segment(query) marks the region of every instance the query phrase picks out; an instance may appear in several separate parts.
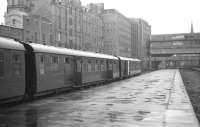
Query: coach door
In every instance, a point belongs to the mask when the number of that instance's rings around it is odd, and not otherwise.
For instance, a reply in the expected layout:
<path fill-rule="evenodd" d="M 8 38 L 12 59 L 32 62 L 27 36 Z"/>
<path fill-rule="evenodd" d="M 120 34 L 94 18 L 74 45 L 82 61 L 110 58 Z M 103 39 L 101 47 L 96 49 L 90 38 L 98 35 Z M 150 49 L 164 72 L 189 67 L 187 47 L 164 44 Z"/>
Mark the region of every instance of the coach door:
<path fill-rule="evenodd" d="M 74 79 L 75 69 L 75 65 L 74 58 L 72 57 L 65 57 L 65 62 L 64 60 L 65 64 L 64 66 L 65 80 L 65 84 L 69 84 L 74 83 Z"/>

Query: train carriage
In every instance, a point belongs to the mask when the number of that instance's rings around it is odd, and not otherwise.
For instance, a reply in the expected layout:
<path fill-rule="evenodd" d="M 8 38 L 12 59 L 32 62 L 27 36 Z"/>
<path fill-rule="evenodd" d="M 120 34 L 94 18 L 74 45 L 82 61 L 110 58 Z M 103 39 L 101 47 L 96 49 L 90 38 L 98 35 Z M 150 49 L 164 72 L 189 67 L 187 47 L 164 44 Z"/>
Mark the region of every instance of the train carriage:
<path fill-rule="evenodd" d="M 26 86 L 25 85 L 25 50 L 23 45 L 19 43 L 18 43 L 14 40 L 0 37 L 0 103 L 3 103 L 4 101 L 17 100 L 23 98 L 25 91 Z"/>
<path fill-rule="evenodd" d="M 131 58 L 125 57 L 119 57 L 120 63 L 120 74 L 121 78 L 126 78 L 131 76 L 136 75 L 141 73 L 141 61 L 138 59 Z"/>
<path fill-rule="evenodd" d="M 35 55 L 35 60 L 36 78 L 34 79 L 38 80 L 33 84 L 31 84 L 36 86 L 34 87 L 30 87 L 36 89 L 34 94 L 40 95 L 41 94 L 48 92 L 52 92 L 56 90 L 62 90 L 73 87 L 81 87 L 82 85 L 86 85 L 91 84 L 95 82 L 100 82 L 109 80 L 113 79 L 113 61 L 118 59 L 116 57 L 109 55 L 94 53 L 75 50 L 50 46 L 47 46 L 39 44 L 31 43 L 30 45 L 33 49 L 33 51 Z"/>
<path fill-rule="evenodd" d="M 126 78 L 141 72 L 141 67 L 140 65 L 141 61 L 136 59 L 123 57 L 118 57 L 110 55 L 89 52 L 70 49 L 55 47 L 32 43 L 25 43 L 10 39 L 6 38 L 0 37 L 0 104 L 24 98 L 25 99 L 29 100 L 37 96 L 63 91 L 87 85 L 91 85 L 119 79 Z"/>

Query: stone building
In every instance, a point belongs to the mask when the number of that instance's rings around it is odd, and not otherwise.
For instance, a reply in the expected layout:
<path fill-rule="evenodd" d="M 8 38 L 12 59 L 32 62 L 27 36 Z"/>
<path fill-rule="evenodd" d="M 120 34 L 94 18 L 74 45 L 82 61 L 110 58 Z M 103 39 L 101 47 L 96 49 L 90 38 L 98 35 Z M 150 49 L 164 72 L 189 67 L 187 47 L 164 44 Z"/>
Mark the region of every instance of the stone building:
<path fill-rule="evenodd" d="M 132 49 L 131 53 L 132 57 L 135 57 L 141 59 L 143 62 L 142 67 L 143 65 L 144 70 L 146 70 L 148 68 L 149 64 L 149 52 L 151 32 L 151 27 L 147 22 L 142 19 L 136 19 L 132 18 L 131 20 L 130 18 L 131 26 L 131 49 Z"/>
<path fill-rule="evenodd" d="M 85 50 L 87 50 L 97 52 L 103 52 L 103 21 L 100 17 L 98 11 L 99 10 L 97 5 L 95 4 L 91 4 L 84 8 L 83 19 L 83 42 L 84 46 L 83 46 Z"/>
<path fill-rule="evenodd" d="M 7 0 L 7 11 L 5 15 L 5 25 L 8 26 L 19 28 L 23 28 L 23 16 L 28 16 L 28 14 L 30 11 L 31 5 L 31 1 L 25 0 Z"/>
<path fill-rule="evenodd" d="M 114 9 L 104 9 L 104 3 L 90 4 L 85 7 L 82 5 L 80 0 L 7 0 L 8 4 L 7 11 L 5 17 L 5 24 L 13 29 L 17 29 L 14 31 L 22 30 L 19 38 L 23 41 L 38 43 L 81 50 L 85 50 L 89 51 L 98 52 L 115 55 L 129 57 L 137 57 L 145 61 L 149 60 L 148 59 L 148 46 L 149 46 L 147 42 L 150 38 L 151 30 L 150 26 L 144 21 L 140 19 L 129 19 Z M 17 36 L 13 33 L 12 37 Z"/>
<path fill-rule="evenodd" d="M 103 19 L 104 26 L 103 29 L 103 35 L 104 47 L 105 53 L 115 55 L 129 57 L 131 56 L 131 24 L 129 20 L 123 15 L 117 11 L 113 9 L 107 9 L 109 10 L 104 10 L 101 16 Z"/>
<path fill-rule="evenodd" d="M 98 52 L 102 51 L 102 32 L 103 22 L 101 18 L 93 10 L 98 9 L 97 5 L 93 6 L 93 8 L 87 8 L 82 6 L 80 0 L 34 0 L 30 1 L 24 0 L 8 0 L 8 5 L 7 12 L 5 16 L 5 21 L 6 25 L 18 28 L 24 29 L 24 41 L 28 41 L 45 44 L 68 48 Z"/>

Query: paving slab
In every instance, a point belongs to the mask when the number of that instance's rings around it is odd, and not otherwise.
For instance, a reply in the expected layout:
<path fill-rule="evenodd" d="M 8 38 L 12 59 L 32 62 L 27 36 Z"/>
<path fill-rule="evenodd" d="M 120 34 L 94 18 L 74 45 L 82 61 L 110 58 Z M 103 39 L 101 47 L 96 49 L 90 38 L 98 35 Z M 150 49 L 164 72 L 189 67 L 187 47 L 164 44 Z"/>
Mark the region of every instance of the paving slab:
<path fill-rule="evenodd" d="M 197 120 L 192 107 L 186 91 L 185 90 L 182 79 L 178 70 L 160 70 L 117 82 L 112 83 L 108 85 L 92 88 L 75 92 L 47 98 L 29 103 L 2 109 L 1 107 L 0 112 L 0 127 L 199 127 L 199 124 Z"/>

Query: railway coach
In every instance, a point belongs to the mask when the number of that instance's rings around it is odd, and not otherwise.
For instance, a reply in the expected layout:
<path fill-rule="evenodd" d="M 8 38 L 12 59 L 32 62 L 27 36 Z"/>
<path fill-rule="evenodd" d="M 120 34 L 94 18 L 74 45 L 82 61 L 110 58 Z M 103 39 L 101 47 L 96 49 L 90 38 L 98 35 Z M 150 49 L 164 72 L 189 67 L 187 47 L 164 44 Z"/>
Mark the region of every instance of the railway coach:
<path fill-rule="evenodd" d="M 129 58 L 125 57 L 118 57 L 120 62 L 119 69 L 120 67 L 120 78 L 123 78 L 121 79 L 125 78 L 140 74 L 141 72 L 141 61 L 138 59 Z"/>
<path fill-rule="evenodd" d="M 26 87 L 25 76 L 25 49 L 23 45 L 11 39 L 4 38 L 0 37 L 0 99 L 1 101 L 0 102 L 7 102 L 7 100 L 21 100 L 24 95 Z"/>
<path fill-rule="evenodd" d="M 23 100 L 25 99 L 30 100 L 38 96 L 65 91 L 69 89 L 79 88 L 84 86 L 102 83 L 129 77 L 140 73 L 140 60 L 134 59 L 132 58 L 120 57 L 109 55 L 76 50 L 33 43 L 25 43 L 10 39 L 0 37 L 0 104 L 5 103 L 10 101 Z"/>
<path fill-rule="evenodd" d="M 116 71 L 118 70 L 113 71 L 114 63 L 118 63 L 118 58 L 110 55 L 81 51 L 71 49 L 61 48 L 32 43 L 28 44 L 32 49 L 32 60 L 32 64 L 27 64 L 27 69 L 32 68 L 32 72 L 37 72 L 26 78 L 32 79 L 31 78 L 35 79 L 35 81 L 27 83 L 31 89 L 26 92 L 31 97 L 52 92 L 68 89 L 75 87 L 81 87 L 84 85 L 90 85 L 96 83 L 108 81 L 113 80 L 115 73 L 120 73 Z"/>

